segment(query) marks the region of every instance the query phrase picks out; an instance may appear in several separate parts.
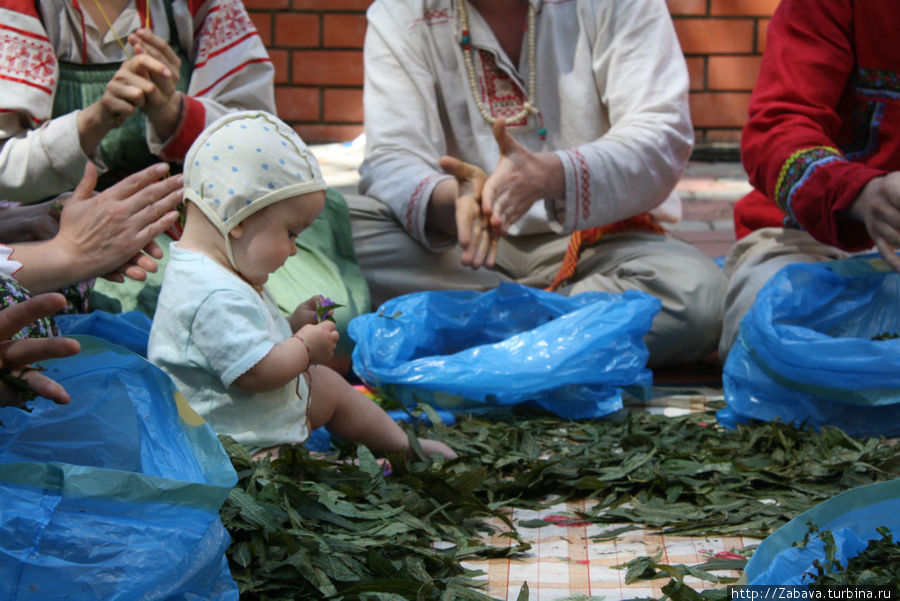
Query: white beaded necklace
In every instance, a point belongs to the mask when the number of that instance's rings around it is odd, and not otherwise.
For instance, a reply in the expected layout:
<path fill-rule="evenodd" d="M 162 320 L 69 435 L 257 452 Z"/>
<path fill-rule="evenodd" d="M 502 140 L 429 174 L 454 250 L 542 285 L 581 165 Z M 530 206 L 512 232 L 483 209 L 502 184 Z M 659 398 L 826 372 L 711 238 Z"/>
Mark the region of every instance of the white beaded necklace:
<path fill-rule="evenodd" d="M 520 120 L 534 113 L 542 122 L 537 132 L 542 139 L 546 139 L 547 131 L 543 126 L 539 108 L 531 101 L 535 96 L 536 85 L 535 52 L 535 38 L 536 34 L 534 5 L 529 2 L 527 17 L 527 56 L 529 72 L 527 96 L 520 111 L 514 115 L 507 118 L 507 122 Z M 471 53 L 471 40 L 469 32 L 468 18 L 465 5 L 467 0 L 457 0 L 461 31 L 461 44 L 467 71 L 470 89 L 478 109 L 485 121 L 492 125 L 497 121 L 490 113 L 481 100 Z"/>

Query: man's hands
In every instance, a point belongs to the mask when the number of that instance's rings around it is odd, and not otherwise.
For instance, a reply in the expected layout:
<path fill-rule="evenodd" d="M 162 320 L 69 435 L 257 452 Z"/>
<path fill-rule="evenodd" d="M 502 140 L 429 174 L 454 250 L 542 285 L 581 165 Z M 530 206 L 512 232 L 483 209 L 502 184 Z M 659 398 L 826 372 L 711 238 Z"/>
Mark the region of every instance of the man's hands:
<path fill-rule="evenodd" d="M 17 377 L 21 377 L 34 393 L 60 403 L 69 403 L 70 397 L 61 385 L 37 371 L 29 368 L 31 363 L 45 359 L 69 356 L 80 352 L 80 344 L 75 340 L 62 337 L 10 339 L 17 332 L 36 320 L 53 314 L 66 306 L 66 298 L 58 293 L 50 293 L 36 296 L 24 302 L 10 306 L 0 311 L 0 368 Z M 24 407 L 24 400 L 19 391 L 0 381 L 0 406 Z"/>
<path fill-rule="evenodd" d="M 537 201 L 543 198 L 559 198 L 564 194 L 565 188 L 564 174 L 560 160 L 554 153 L 532 153 L 513 138 L 507 131 L 504 119 L 498 119 L 493 126 L 493 133 L 501 151 L 497 167 L 484 184 L 481 199 L 483 213 L 490 217 L 490 226 L 505 236 L 510 226 L 517 222 L 531 207 Z"/>
<path fill-rule="evenodd" d="M 455 191 L 442 182 L 436 188 L 429 207 L 431 223 L 440 219 L 438 211 L 432 212 L 432 205 L 449 204 L 447 198 L 455 197 L 455 213 L 456 237 L 463 251 L 461 262 L 476 269 L 482 266 L 491 267 L 496 263 L 498 237 L 507 234 L 510 227 L 520 219 L 537 200 L 544 198 L 559 198 L 565 194 L 564 171 L 558 157 L 552 153 L 532 153 L 519 143 L 507 132 L 505 120 L 501 119 L 493 125 L 493 133 L 500 150 L 500 157 L 496 170 L 489 176 L 480 168 L 449 156 L 442 157 L 439 165 L 456 179 Z M 450 234 L 451 230 L 445 226 L 441 233 Z"/>
<path fill-rule="evenodd" d="M 482 190 L 488 177 L 482 169 L 449 156 L 445 156 L 440 161 L 441 167 L 456 178 L 455 222 L 458 242 L 462 248 L 461 263 L 477 269 L 483 265 L 490 268 L 494 265 L 497 253 L 498 234 L 490 226 L 489 217 L 482 212 L 481 198 Z"/>
<path fill-rule="evenodd" d="M 894 250 L 900 246 L 900 172 L 894 172 L 884 176 L 872 179 L 863 189 L 848 211 L 852 217 L 864 223 L 868 233 L 882 256 L 895 271 L 900 272 L 900 259 Z"/>

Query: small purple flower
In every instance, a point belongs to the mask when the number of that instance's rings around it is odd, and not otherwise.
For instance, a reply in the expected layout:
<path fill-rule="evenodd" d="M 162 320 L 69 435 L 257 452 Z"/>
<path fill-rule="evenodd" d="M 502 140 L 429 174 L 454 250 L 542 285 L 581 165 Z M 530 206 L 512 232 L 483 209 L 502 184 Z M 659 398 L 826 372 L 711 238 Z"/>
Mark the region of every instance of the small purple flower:
<path fill-rule="evenodd" d="M 320 323 L 325 320 L 329 320 L 334 321 L 333 313 L 335 309 L 342 307 L 343 305 L 336 303 L 331 299 L 327 297 L 319 296 L 316 300 L 315 307 L 317 316 L 316 323 Z"/>

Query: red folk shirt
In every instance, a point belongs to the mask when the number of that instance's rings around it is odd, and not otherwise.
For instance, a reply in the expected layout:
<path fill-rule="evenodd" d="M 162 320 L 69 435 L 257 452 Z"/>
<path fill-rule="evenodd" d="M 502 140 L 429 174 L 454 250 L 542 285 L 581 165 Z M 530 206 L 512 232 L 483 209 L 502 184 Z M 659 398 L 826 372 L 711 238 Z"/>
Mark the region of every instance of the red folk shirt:
<path fill-rule="evenodd" d="M 852 220 L 845 213 L 869 180 L 900 168 L 900 45 L 895 40 L 900 27 L 900 6 L 893 0 L 783 0 L 770 21 L 760 75 L 750 101 L 749 118 L 742 136 L 742 160 L 755 190 L 737 203 L 734 214 L 738 238 L 764 226 L 801 227 L 819 241 L 847 250 L 861 250 L 873 246 L 863 224 Z"/>

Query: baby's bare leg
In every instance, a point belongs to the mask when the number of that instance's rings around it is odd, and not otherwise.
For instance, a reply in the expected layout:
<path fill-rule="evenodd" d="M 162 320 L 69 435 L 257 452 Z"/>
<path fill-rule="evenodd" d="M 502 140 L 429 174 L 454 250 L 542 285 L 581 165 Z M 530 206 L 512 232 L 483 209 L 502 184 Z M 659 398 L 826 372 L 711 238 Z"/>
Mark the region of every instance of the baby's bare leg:
<path fill-rule="evenodd" d="M 325 425 L 331 433 L 345 440 L 362 443 L 375 452 L 395 452 L 409 448 L 407 435 L 387 413 L 369 398 L 354 388 L 340 375 L 332 369 L 322 366 L 315 366 L 310 369 L 311 382 L 310 387 L 310 420 L 313 429 Z M 456 458 L 456 453 L 442 442 L 428 439 L 420 439 L 420 445 L 426 454 L 438 453 L 448 458 Z"/>

